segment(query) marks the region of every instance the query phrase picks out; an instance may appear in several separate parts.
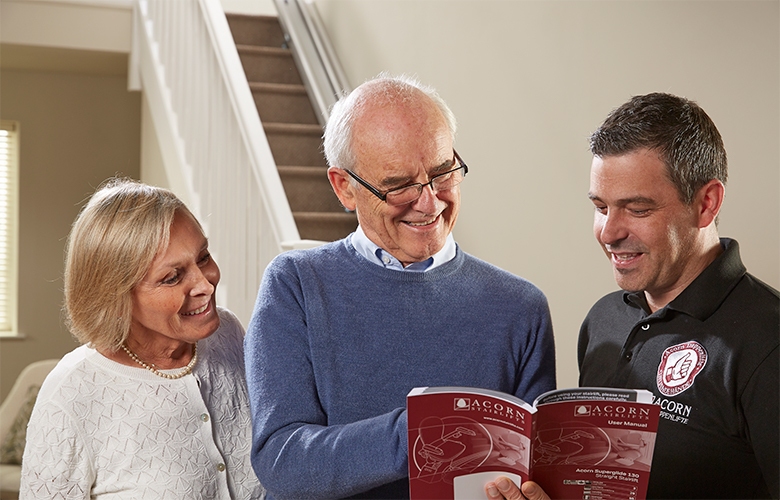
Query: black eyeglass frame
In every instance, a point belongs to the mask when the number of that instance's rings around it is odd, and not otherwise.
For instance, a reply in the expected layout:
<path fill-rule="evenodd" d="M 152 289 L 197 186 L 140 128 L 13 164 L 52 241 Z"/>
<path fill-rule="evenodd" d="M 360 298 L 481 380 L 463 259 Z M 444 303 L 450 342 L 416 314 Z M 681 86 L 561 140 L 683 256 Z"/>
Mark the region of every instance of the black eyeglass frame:
<path fill-rule="evenodd" d="M 455 150 L 453 149 L 454 156 L 459 165 L 459 166 L 448 171 L 434 176 L 426 183 L 416 183 L 403 186 L 389 190 L 384 193 L 381 192 L 366 181 L 350 170 L 345 171 L 354 179 L 383 202 L 387 203 L 387 195 L 393 192 L 412 187 L 419 186 L 417 198 L 405 203 L 395 206 L 399 206 L 411 203 L 418 199 L 426 185 L 427 186 L 431 186 L 433 190 L 432 183 L 439 177 L 450 174 L 458 170 L 463 169 L 463 175 L 464 179 L 468 171 L 468 167 Z"/>

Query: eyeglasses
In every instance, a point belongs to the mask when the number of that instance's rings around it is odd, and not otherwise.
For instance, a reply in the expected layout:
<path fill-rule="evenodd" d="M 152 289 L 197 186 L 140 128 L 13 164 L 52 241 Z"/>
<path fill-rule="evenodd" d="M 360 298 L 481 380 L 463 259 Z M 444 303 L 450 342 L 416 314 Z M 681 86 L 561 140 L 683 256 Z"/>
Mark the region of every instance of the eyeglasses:
<path fill-rule="evenodd" d="M 468 171 L 468 167 L 463 161 L 455 150 L 453 150 L 454 155 L 453 166 L 456 162 L 460 165 L 452 170 L 433 176 L 428 183 L 417 183 L 395 188 L 385 192 L 384 194 L 350 170 L 345 170 L 348 174 L 369 191 L 383 201 L 392 206 L 398 206 L 411 203 L 418 199 L 421 195 L 422 191 L 425 186 L 430 186 L 434 192 L 443 191 L 454 188 L 463 180 Z"/>

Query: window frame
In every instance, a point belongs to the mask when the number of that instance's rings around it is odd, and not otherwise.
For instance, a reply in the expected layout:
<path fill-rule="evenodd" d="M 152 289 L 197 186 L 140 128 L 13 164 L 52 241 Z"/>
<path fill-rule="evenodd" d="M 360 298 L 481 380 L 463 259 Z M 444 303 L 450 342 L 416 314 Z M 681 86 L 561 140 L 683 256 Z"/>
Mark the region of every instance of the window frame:
<path fill-rule="evenodd" d="M 21 127 L 20 122 L 13 120 L 0 120 L 0 337 L 19 337 L 18 320 L 19 229 L 19 192 L 20 146 Z M 5 282 L 3 282 L 3 267 L 5 267 Z M 2 317 L 5 310 L 5 319 Z M 4 200 L 6 207 L 2 206 Z"/>

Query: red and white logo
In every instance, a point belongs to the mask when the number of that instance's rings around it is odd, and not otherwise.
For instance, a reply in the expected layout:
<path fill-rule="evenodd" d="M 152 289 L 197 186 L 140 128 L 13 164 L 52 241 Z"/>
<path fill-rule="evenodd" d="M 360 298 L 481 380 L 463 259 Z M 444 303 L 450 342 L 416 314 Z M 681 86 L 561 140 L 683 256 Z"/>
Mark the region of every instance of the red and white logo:
<path fill-rule="evenodd" d="M 683 392 L 693 385 L 695 377 L 705 366 L 707 359 L 707 353 L 703 346 L 697 342 L 691 341 L 667 348 L 662 355 L 657 374 L 657 386 L 660 392 L 667 396 L 674 396 Z"/>
<path fill-rule="evenodd" d="M 454 399 L 454 411 L 465 411 L 470 410 L 471 406 L 470 398 L 467 398 L 458 397 Z"/>

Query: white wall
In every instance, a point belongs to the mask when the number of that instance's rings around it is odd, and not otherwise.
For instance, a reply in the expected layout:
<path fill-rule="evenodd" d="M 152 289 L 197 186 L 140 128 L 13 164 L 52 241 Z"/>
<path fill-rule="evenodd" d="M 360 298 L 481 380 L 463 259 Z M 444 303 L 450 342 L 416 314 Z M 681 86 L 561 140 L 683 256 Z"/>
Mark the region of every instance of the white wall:
<path fill-rule="evenodd" d="M 129 52 L 132 38 L 132 0 L 1 0 L 0 5 L 0 42 L 12 44 L 125 53 Z"/>
<path fill-rule="evenodd" d="M 221 5 L 226 13 L 238 13 L 256 15 L 265 15 L 276 16 L 277 12 L 273 0 L 221 0 Z"/>
<path fill-rule="evenodd" d="M 383 70 L 409 73 L 438 88 L 460 121 L 457 148 L 471 169 L 462 187 L 463 206 L 454 236 L 466 251 L 535 282 L 549 297 L 557 335 L 559 387 L 577 385 L 576 342 L 579 325 L 593 302 L 616 287 L 609 264 L 591 234 L 592 209 L 587 197 L 590 160 L 587 138 L 610 111 L 633 95 L 663 90 L 697 100 L 718 125 L 727 147 L 731 169 L 721 220 L 721 234 L 739 239 L 747 269 L 775 287 L 780 287 L 780 119 L 780 14 L 779 1 L 613 1 L 439 0 L 314 0 L 353 87 Z"/>

